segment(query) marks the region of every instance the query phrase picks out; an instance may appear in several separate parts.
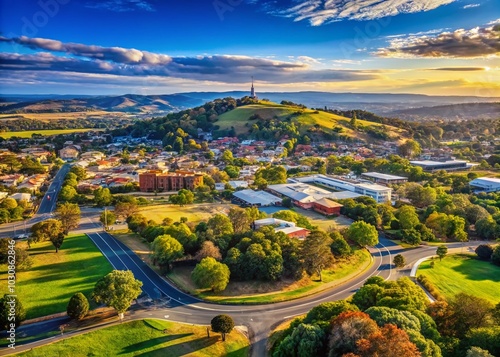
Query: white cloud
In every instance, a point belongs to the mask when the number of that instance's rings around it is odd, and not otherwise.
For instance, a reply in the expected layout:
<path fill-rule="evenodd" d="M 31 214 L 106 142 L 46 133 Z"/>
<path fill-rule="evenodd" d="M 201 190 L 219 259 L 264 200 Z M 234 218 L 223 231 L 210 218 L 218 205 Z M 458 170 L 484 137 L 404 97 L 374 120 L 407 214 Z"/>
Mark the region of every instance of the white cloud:
<path fill-rule="evenodd" d="M 500 25 L 496 25 L 485 27 L 478 27 L 468 30 L 462 29 L 458 29 L 452 32 L 447 31 L 433 36 L 410 36 L 406 38 L 396 38 L 390 39 L 388 47 L 379 49 L 375 54 L 381 57 L 410 58 L 415 57 L 440 58 L 475 58 L 491 56 L 498 56 L 500 53 Z"/>
<path fill-rule="evenodd" d="M 273 0 L 263 0 L 258 3 L 265 8 L 270 13 L 274 15 L 291 18 L 295 21 L 308 20 L 312 26 L 319 26 L 323 24 L 345 19 L 364 20 L 369 20 L 406 13 L 413 13 L 432 10 L 443 5 L 449 4 L 458 0 L 354 0 L 307 0 L 295 1 L 295 5 L 288 7 L 277 5 L 277 2 Z"/>
<path fill-rule="evenodd" d="M 245 83 L 253 75 L 257 80 L 273 83 L 305 82 L 320 81 L 327 82 L 340 80 L 345 81 L 360 81 L 378 78 L 377 71 L 313 69 L 311 66 L 321 62 L 316 59 L 305 55 L 289 61 L 281 61 L 270 59 L 237 55 L 203 55 L 191 57 L 172 57 L 167 55 L 117 47 L 105 47 L 73 43 L 65 43 L 49 39 L 20 37 L 21 38 L 10 38 L 0 37 L 0 42 L 13 42 L 35 50 L 58 52 L 71 55 L 70 57 L 43 52 L 32 54 L 0 53 L 0 70 L 7 71 L 50 71 L 104 74 L 127 76 L 156 76 L 188 79 L 193 80 L 220 81 L 228 83 Z"/>
<path fill-rule="evenodd" d="M 474 3 L 476 4 L 468 4 L 464 6 L 463 5 L 463 9 L 466 9 L 478 7 L 482 4 Z"/>

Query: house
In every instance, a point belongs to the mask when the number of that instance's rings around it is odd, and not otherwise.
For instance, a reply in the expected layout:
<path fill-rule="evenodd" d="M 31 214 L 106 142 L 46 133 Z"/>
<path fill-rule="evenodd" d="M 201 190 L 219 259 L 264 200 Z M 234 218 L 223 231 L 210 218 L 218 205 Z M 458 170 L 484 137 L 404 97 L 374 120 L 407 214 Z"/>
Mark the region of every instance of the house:
<path fill-rule="evenodd" d="M 78 158 L 81 148 L 77 145 L 69 145 L 59 150 L 59 155 L 61 159 L 66 160 L 72 160 Z"/>
<path fill-rule="evenodd" d="M 20 201 L 23 200 L 29 202 L 31 199 L 31 194 L 27 193 L 17 193 L 13 194 L 9 197 L 15 199 L 16 201 Z"/>
<path fill-rule="evenodd" d="M 331 216 L 333 215 L 337 216 L 340 215 L 340 210 L 343 205 L 336 202 L 330 199 L 326 198 L 321 198 L 321 199 L 314 202 L 313 205 L 313 210 L 327 216 Z"/>

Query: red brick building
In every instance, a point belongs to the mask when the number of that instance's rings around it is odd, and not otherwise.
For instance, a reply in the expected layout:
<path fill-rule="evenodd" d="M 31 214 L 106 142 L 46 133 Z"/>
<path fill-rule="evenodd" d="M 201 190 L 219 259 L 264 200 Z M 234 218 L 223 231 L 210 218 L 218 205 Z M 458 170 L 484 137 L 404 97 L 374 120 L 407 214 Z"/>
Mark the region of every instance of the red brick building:
<path fill-rule="evenodd" d="M 327 216 L 336 215 L 340 215 L 340 209 L 344 206 L 334 201 L 330 200 L 326 198 L 323 198 L 313 203 L 313 209 L 318 212 Z"/>
<path fill-rule="evenodd" d="M 187 189 L 192 190 L 198 186 L 203 185 L 203 176 L 202 174 L 186 171 L 178 171 L 171 173 L 163 173 L 159 171 L 150 171 L 150 172 L 139 174 L 139 184 L 141 192 L 168 191 L 177 191 L 181 189 Z"/>

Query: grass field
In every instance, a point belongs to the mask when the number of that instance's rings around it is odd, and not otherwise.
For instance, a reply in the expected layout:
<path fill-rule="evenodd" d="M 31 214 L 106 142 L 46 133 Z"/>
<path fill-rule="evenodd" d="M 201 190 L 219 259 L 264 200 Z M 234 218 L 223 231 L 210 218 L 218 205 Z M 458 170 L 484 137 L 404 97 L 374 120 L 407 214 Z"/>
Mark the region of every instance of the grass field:
<path fill-rule="evenodd" d="M 248 133 L 249 127 L 256 121 L 248 120 L 251 115 L 258 114 L 265 119 L 270 119 L 276 117 L 281 121 L 297 111 L 301 111 L 301 114 L 293 117 L 292 121 L 301 125 L 301 134 L 305 134 L 308 130 L 317 124 L 328 131 L 337 126 L 343 127 L 343 134 L 351 137 L 361 135 L 355 132 L 349 126 L 350 118 L 339 116 L 334 114 L 321 111 L 317 112 L 310 109 L 301 109 L 269 102 L 260 102 L 262 103 L 242 106 L 221 115 L 216 123 L 222 130 L 234 127 L 237 134 L 243 134 Z M 387 130 L 394 139 L 398 139 L 404 131 L 395 127 L 387 126 Z M 381 126 L 381 124 L 357 119 L 358 125 L 367 126 Z M 248 123 L 250 126 L 244 126 Z"/>
<path fill-rule="evenodd" d="M 462 292 L 486 299 L 496 304 L 500 302 L 500 267 L 494 265 L 488 262 L 478 260 L 473 257 L 475 255 L 459 254 L 447 256 L 441 261 L 434 259 L 434 268 L 430 268 L 430 261 L 426 261 L 421 264 L 418 270 L 417 275 L 423 274 L 427 276 L 432 284 L 448 299 L 452 298 L 456 294 Z"/>
<path fill-rule="evenodd" d="M 26 310 L 28 319 L 66 311 L 67 304 L 72 295 L 78 292 L 83 292 L 88 298 L 98 279 L 110 272 L 113 268 L 88 237 L 84 235 L 67 237 L 57 254 L 51 242 L 45 242 L 33 244 L 29 252 L 33 260 L 33 266 L 27 271 L 17 272 L 16 293 Z M 2 296 L 6 292 L 7 280 L 6 265 L 0 265 L 0 276 L 1 283 L 0 292 Z"/>
<path fill-rule="evenodd" d="M 211 203 L 209 204 L 191 204 L 181 207 L 177 205 L 168 204 L 160 205 L 154 205 L 141 207 L 139 212 L 148 218 L 160 223 L 161 223 L 163 219 L 168 217 L 175 221 L 179 221 L 181 217 L 186 217 L 189 222 L 198 222 L 203 220 L 207 220 L 215 214 L 223 212 L 228 212 L 230 208 L 236 206 L 229 204 L 215 204 Z"/>
<path fill-rule="evenodd" d="M 332 269 L 323 271 L 322 276 L 324 281 L 320 282 L 307 276 L 298 281 L 292 282 L 283 281 L 273 282 L 261 282 L 257 281 L 245 282 L 230 282 L 223 293 L 216 295 L 214 293 L 197 290 L 190 277 L 193 267 L 179 267 L 167 276 L 184 290 L 207 300 L 221 303 L 236 304 L 255 304 L 270 303 L 291 300 L 306 296 L 334 286 L 338 285 L 368 268 L 370 265 L 370 254 L 365 250 L 357 250 L 353 256 L 350 262 L 344 261 L 336 263 Z"/>
<path fill-rule="evenodd" d="M 69 134 L 79 132 L 96 131 L 100 131 L 104 129 L 62 129 L 60 130 L 41 130 L 31 131 L 9 132 L 1 132 L 0 137 L 5 139 L 9 139 L 13 137 L 26 138 L 31 138 L 33 134 L 37 134 L 45 136 L 50 136 L 64 134 Z"/>
<path fill-rule="evenodd" d="M 25 353 L 18 354 L 18 356 L 32 356 L 41 357 L 64 356 L 80 357 L 95 356 L 159 356 L 185 356 L 200 357 L 224 356 L 239 357 L 248 356 L 249 350 L 249 342 L 247 338 L 236 330 L 226 336 L 226 341 L 222 342 L 219 334 L 212 332 L 210 338 L 207 337 L 206 326 L 189 325 L 181 323 L 150 319 L 146 319 L 113 326 L 37 348 Z"/>

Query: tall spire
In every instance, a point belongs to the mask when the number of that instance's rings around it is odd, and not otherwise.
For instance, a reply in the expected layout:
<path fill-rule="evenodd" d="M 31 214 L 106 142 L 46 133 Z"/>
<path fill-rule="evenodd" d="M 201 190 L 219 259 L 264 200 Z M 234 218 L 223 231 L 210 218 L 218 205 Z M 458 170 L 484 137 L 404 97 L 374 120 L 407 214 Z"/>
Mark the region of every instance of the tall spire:
<path fill-rule="evenodd" d="M 254 87 L 253 81 L 253 77 L 252 75 L 252 80 L 251 93 L 250 97 L 252 98 L 256 98 Z"/>

